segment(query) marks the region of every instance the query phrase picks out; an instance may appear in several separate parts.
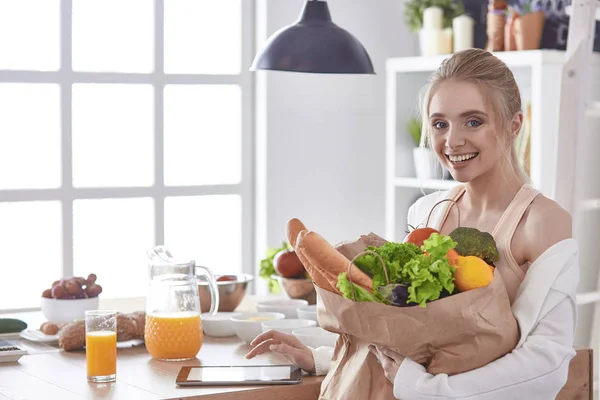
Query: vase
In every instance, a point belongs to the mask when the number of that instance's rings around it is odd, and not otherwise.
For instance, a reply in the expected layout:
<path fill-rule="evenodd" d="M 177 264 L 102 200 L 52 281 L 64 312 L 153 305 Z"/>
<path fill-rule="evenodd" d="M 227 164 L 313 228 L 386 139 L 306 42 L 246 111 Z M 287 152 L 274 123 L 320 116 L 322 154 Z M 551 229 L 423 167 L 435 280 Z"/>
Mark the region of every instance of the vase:
<path fill-rule="evenodd" d="M 515 19 L 512 17 L 507 19 L 505 27 L 504 44 L 504 51 L 512 51 L 517 49 L 515 40 L 514 31 L 514 25 Z"/>
<path fill-rule="evenodd" d="M 543 31 L 545 16 L 544 11 L 535 12 L 519 16 L 515 19 L 513 29 L 516 47 L 517 50 L 532 50 L 540 48 Z"/>
<path fill-rule="evenodd" d="M 475 21 L 471 16 L 464 14 L 453 19 L 452 35 L 453 39 L 453 52 L 458 52 L 466 49 L 473 48 L 474 44 L 474 27 Z"/>
<path fill-rule="evenodd" d="M 417 179 L 444 179 L 444 171 L 432 149 L 417 147 L 413 149 L 414 165 Z"/>
<path fill-rule="evenodd" d="M 486 30 L 487 38 L 486 50 L 490 52 L 499 51 L 503 51 L 505 46 L 504 47 L 504 42 L 506 18 L 504 14 L 488 12 L 487 17 L 487 26 Z"/>
<path fill-rule="evenodd" d="M 419 32 L 419 43 L 421 56 L 431 56 L 448 54 L 452 54 L 452 28 L 446 28 L 444 29 L 421 29 Z"/>

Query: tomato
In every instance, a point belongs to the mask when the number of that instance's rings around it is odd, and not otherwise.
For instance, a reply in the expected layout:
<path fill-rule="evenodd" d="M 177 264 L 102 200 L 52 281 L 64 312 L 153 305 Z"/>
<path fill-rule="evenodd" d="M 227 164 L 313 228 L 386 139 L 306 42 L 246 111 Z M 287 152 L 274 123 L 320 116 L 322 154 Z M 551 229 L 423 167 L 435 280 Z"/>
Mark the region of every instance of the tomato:
<path fill-rule="evenodd" d="M 428 239 L 433 233 L 440 233 L 436 229 L 427 227 L 423 228 L 419 228 L 415 229 L 409 233 L 404 242 L 412 243 L 419 247 L 423 245 L 424 241 Z"/>
<path fill-rule="evenodd" d="M 236 281 L 236 279 L 235 277 L 224 275 L 226 276 L 222 276 L 216 279 L 218 281 Z"/>
<path fill-rule="evenodd" d="M 412 243 L 419 247 L 423 246 L 424 241 L 428 239 L 433 233 L 439 233 L 436 229 L 427 227 L 423 228 L 420 228 L 412 230 L 405 240 L 405 242 Z M 454 249 L 450 249 L 446 256 L 449 261 L 450 265 L 456 266 L 456 260 L 459 255 Z M 428 254 L 426 251 L 425 253 L 427 256 Z"/>

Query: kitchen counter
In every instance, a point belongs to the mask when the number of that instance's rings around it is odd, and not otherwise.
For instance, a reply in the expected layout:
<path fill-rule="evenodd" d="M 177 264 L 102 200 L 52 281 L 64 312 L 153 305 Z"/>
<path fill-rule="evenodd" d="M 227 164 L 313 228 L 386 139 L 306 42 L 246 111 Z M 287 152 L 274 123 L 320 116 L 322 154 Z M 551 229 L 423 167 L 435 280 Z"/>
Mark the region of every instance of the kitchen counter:
<path fill-rule="evenodd" d="M 174 382 L 182 365 L 241 365 L 264 364 L 286 364 L 285 360 L 273 354 L 264 354 L 248 361 L 244 357 L 250 347 L 236 337 L 232 338 L 213 338 L 205 336 L 204 343 L 196 359 L 191 361 L 171 362 L 154 360 L 147 352 L 143 344 L 134 342 L 119 343 L 117 366 L 117 382 L 109 384 L 88 384 L 86 378 L 85 350 L 66 352 L 50 346 L 41 346 L 38 352 L 23 357 L 16 363 L 0 363 L 0 399 L 59 399 L 63 400 L 78 399 L 200 399 L 207 400 L 248 399 L 258 397 L 264 400 L 276 399 L 285 400 L 304 400 L 317 399 L 323 377 L 304 375 L 302 383 L 290 385 L 218 387 L 178 387 Z M 130 299 L 113 302 L 101 301 L 100 308 L 113 308 L 125 313 L 144 309 L 144 299 Z M 30 329 L 36 329 L 45 320 L 39 311 L 19 314 L 5 314 L 0 317 L 20 318 L 28 323 Z M 249 297 L 236 310 L 252 310 L 259 298 Z"/>

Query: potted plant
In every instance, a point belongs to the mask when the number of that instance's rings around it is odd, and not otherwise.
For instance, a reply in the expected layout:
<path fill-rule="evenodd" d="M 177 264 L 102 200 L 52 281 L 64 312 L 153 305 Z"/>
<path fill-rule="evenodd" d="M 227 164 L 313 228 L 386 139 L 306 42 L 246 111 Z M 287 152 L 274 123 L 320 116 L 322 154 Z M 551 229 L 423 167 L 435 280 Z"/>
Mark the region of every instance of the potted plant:
<path fill-rule="evenodd" d="M 413 154 L 416 177 L 419 179 L 442 179 L 444 176 L 444 172 L 434 152 L 429 148 L 421 145 L 422 126 L 420 120 L 416 118 L 412 118 L 407 121 L 406 128 L 414 143 Z"/>
<path fill-rule="evenodd" d="M 459 0 L 408 0 L 405 4 L 404 11 L 405 22 L 411 32 L 418 33 L 420 45 L 421 55 L 443 54 L 452 52 L 452 23 L 454 18 L 464 14 L 464 4 Z M 424 27 L 424 12 L 430 8 L 437 8 L 441 9 L 441 25 L 434 28 L 438 32 L 425 32 Z"/>
<path fill-rule="evenodd" d="M 531 50 L 540 48 L 545 18 L 545 14 L 540 4 L 535 0 L 519 0 L 512 6 L 513 20 L 513 33 L 515 41 L 516 50 Z"/>

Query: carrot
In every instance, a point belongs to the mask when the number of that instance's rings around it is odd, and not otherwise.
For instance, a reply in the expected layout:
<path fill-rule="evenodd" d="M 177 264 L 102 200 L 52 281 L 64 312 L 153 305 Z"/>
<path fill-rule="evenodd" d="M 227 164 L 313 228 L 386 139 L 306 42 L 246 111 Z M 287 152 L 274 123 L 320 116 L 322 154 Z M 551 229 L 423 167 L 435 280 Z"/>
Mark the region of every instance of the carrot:
<path fill-rule="evenodd" d="M 348 268 L 350 261 L 321 236 L 317 233 L 313 231 L 301 231 L 297 239 L 297 246 L 304 254 L 310 263 L 315 266 L 318 270 L 323 271 L 325 276 L 330 282 L 332 286 L 337 287 L 338 275 L 343 272 L 348 272 Z M 351 281 L 372 293 L 372 279 L 357 267 L 353 263 L 350 268 Z"/>

